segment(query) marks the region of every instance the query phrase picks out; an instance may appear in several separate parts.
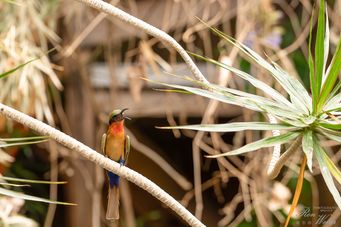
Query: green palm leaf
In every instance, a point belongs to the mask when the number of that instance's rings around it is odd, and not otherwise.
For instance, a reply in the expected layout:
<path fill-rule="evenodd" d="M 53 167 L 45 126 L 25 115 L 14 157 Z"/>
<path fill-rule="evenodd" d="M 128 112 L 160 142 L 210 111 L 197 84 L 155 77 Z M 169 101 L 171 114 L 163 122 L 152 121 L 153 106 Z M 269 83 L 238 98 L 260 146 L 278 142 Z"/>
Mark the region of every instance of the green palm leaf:
<path fill-rule="evenodd" d="M 207 156 L 207 157 L 211 158 L 215 158 L 225 156 L 237 155 L 242 154 L 253 151 L 263 148 L 286 143 L 294 139 L 300 135 L 302 133 L 298 132 L 287 132 L 287 133 L 276 136 L 268 137 L 248 144 L 238 149 L 228 152 L 222 154 Z"/>
<path fill-rule="evenodd" d="M 280 124 L 274 124 L 263 122 L 233 122 L 235 123 L 217 124 L 208 124 L 194 125 L 172 126 L 162 127 L 158 127 L 156 128 L 167 129 L 182 129 L 195 130 L 213 132 L 233 132 L 247 130 L 286 130 L 295 129 L 295 127 L 290 125 Z"/>
<path fill-rule="evenodd" d="M 314 141 L 314 153 L 318 161 L 319 166 L 321 171 L 321 173 L 325 181 L 327 186 L 333 197 L 339 208 L 340 210 L 341 208 L 341 197 L 334 183 L 332 176 L 328 167 L 328 164 L 330 165 L 330 163 L 327 163 L 329 161 L 326 161 L 326 155 L 324 155 L 324 153 L 323 149 L 319 144 L 317 139 L 315 136 Z M 339 177 L 340 177 L 338 174 L 337 178 L 339 181 Z M 333 171 L 335 175 L 335 170 L 333 170 Z"/>
<path fill-rule="evenodd" d="M 18 198 L 26 200 L 41 202 L 48 203 L 64 205 L 77 205 L 73 203 L 62 202 L 46 199 L 29 195 L 28 195 L 21 193 L 10 190 L 0 187 L 0 194 L 3 195 Z"/>

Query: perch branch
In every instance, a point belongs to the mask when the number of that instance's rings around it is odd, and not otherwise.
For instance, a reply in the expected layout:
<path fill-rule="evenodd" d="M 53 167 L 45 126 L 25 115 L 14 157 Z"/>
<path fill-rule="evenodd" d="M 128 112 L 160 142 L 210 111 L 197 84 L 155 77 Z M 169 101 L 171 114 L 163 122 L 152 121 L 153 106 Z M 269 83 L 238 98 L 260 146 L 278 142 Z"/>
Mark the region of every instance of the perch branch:
<path fill-rule="evenodd" d="M 210 83 L 206 79 L 202 74 L 191 58 L 179 43 L 173 38 L 165 32 L 137 18 L 117 8 L 110 4 L 100 0 L 76 0 L 83 3 L 89 6 L 99 10 L 100 12 L 104 12 L 115 17 L 116 18 L 133 26 L 145 32 L 150 35 L 159 39 L 173 47 L 181 56 L 193 74 L 195 78 L 203 83 Z"/>
<path fill-rule="evenodd" d="M 105 169 L 119 175 L 120 176 L 135 184 L 145 190 L 158 199 L 170 208 L 186 221 L 190 226 L 205 226 L 177 201 L 171 196 L 150 180 L 142 175 L 124 166 L 120 167 L 120 164 L 113 161 L 73 138 L 58 130 L 38 120 L 16 110 L 1 103 L 0 104 L 0 113 L 8 118 L 20 123 L 29 128 L 42 135 L 48 136 L 63 145 L 89 160 L 95 163 Z"/>

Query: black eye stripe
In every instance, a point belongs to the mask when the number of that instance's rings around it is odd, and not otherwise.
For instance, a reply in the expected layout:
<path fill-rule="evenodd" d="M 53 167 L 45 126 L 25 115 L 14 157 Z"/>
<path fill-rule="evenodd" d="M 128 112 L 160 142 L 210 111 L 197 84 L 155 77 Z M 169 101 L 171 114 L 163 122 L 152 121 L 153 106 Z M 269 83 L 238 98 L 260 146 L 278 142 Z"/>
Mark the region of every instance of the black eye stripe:
<path fill-rule="evenodd" d="M 109 121 L 109 124 L 111 124 L 111 123 L 123 120 L 124 118 L 123 114 L 118 114 L 113 116 L 112 116 Z"/>

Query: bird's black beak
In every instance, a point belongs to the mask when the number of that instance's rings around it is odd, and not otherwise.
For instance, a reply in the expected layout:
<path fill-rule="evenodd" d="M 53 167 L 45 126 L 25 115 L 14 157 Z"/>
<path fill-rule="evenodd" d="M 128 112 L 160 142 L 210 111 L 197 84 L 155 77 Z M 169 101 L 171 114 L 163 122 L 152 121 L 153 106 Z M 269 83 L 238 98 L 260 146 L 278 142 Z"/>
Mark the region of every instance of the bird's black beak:
<path fill-rule="evenodd" d="M 123 115 L 126 110 L 128 110 L 128 108 L 123 108 L 125 109 L 122 109 L 120 113 L 123 117 L 125 119 L 130 120 L 132 119 L 128 117 Z"/>
<path fill-rule="evenodd" d="M 125 108 L 121 110 L 120 114 L 124 115 L 122 114 L 127 110 L 129 109 L 127 108 Z"/>

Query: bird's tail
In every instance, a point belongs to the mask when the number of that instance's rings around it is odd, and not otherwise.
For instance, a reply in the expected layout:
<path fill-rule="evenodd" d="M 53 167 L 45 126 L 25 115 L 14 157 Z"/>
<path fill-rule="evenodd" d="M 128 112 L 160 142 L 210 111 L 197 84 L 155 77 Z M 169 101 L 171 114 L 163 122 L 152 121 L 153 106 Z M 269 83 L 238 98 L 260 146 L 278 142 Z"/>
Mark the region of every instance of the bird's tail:
<path fill-rule="evenodd" d="M 106 219 L 111 221 L 118 220 L 119 218 L 119 187 L 115 185 L 116 186 L 110 187 L 109 186 L 108 198 L 108 202 L 106 215 Z"/>

